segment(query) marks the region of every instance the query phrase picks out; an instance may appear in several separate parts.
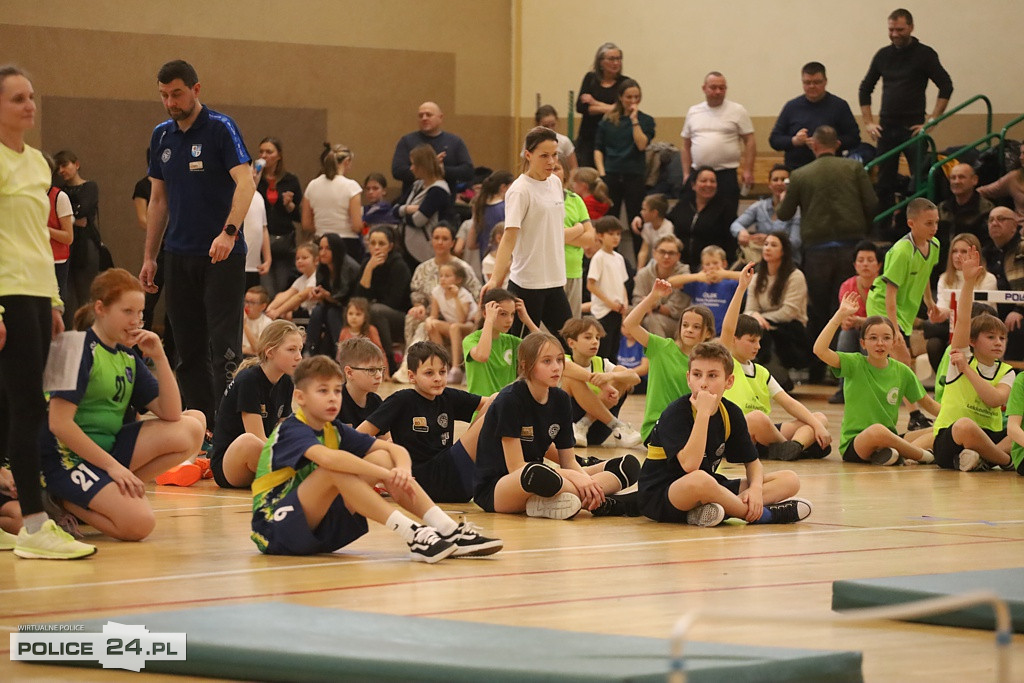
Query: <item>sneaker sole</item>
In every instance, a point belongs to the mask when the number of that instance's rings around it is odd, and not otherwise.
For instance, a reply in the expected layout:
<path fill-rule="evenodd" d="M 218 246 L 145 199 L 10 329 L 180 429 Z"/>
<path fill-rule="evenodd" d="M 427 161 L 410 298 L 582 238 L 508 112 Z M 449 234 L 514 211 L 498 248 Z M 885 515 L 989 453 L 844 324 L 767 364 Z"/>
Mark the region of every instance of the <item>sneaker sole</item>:
<path fill-rule="evenodd" d="M 582 509 L 582 503 L 577 496 L 566 492 L 551 498 L 541 498 L 537 496 L 532 496 L 527 500 L 526 513 L 528 517 L 538 517 L 559 520 L 573 519 Z"/>
<path fill-rule="evenodd" d="M 478 557 L 488 556 L 496 553 L 503 549 L 503 540 L 495 539 L 491 541 L 464 548 L 456 545 L 456 550 L 453 555 L 453 557 L 461 558 Z"/>
<path fill-rule="evenodd" d="M 456 553 L 457 547 L 453 544 L 441 552 L 432 556 L 427 556 L 414 552 L 410 553 L 412 561 L 421 562 L 429 564 L 434 564 Z"/>
<path fill-rule="evenodd" d="M 87 558 L 95 554 L 98 549 L 94 547 L 89 551 L 85 551 L 81 554 L 71 555 L 60 554 L 48 551 L 32 550 L 23 548 L 15 547 L 13 551 L 15 555 L 21 558 L 28 559 L 63 560 L 75 560 Z"/>

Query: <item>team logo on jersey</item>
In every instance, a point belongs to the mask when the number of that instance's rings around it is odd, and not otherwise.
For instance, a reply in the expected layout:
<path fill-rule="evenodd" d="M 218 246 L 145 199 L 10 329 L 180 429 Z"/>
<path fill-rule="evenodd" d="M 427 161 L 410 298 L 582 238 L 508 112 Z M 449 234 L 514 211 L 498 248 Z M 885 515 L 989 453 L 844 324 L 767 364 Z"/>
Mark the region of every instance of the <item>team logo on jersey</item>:
<path fill-rule="evenodd" d="M 715 456 L 717 458 L 722 458 L 720 457 L 724 454 L 725 448 L 725 444 L 723 443 L 716 449 Z"/>
<path fill-rule="evenodd" d="M 506 365 L 512 365 L 513 361 L 513 349 L 507 349 L 503 355 L 503 360 Z"/>
<path fill-rule="evenodd" d="M 126 378 L 129 383 L 133 382 L 133 369 L 129 367 L 125 369 L 125 376 Z"/>
<path fill-rule="evenodd" d="M 202 149 L 202 144 L 194 144 L 191 148 L 191 153 L 193 157 L 197 158 L 201 155 Z"/>
<path fill-rule="evenodd" d="M 420 417 L 414 417 L 412 421 L 412 430 L 416 432 L 428 432 L 429 430 L 428 422 L 426 417 L 418 416 Z"/>
<path fill-rule="evenodd" d="M 449 424 L 449 418 L 447 413 L 442 413 L 438 415 L 437 422 L 439 426 L 443 429 L 447 429 Z"/>
<path fill-rule="evenodd" d="M 171 148 L 165 148 L 162 153 L 161 157 L 162 163 L 167 163 L 171 159 L 172 153 Z"/>
<path fill-rule="evenodd" d="M 522 426 L 521 431 L 520 440 L 532 442 L 534 439 L 534 431 L 532 426 Z"/>
<path fill-rule="evenodd" d="M 548 431 L 549 438 L 554 440 L 559 432 L 561 426 L 557 424 L 553 424 L 549 426 Z"/>
<path fill-rule="evenodd" d="M 899 387 L 894 387 L 887 393 L 886 398 L 890 405 L 897 405 L 899 400 Z"/>

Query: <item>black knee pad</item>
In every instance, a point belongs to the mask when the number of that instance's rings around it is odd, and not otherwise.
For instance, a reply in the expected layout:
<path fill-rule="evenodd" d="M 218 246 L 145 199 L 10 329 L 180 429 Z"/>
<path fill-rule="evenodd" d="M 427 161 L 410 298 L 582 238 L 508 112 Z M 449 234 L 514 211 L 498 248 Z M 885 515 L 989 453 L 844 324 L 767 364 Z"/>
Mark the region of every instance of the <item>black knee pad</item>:
<path fill-rule="evenodd" d="M 524 491 L 543 497 L 553 497 L 562 489 L 563 479 L 559 473 L 544 464 L 536 462 L 531 462 L 524 467 L 521 473 L 521 485 Z"/>
<path fill-rule="evenodd" d="M 608 460 L 604 471 L 613 473 L 619 480 L 622 488 L 627 488 L 637 481 L 641 467 L 641 463 L 637 457 L 630 454 Z"/>

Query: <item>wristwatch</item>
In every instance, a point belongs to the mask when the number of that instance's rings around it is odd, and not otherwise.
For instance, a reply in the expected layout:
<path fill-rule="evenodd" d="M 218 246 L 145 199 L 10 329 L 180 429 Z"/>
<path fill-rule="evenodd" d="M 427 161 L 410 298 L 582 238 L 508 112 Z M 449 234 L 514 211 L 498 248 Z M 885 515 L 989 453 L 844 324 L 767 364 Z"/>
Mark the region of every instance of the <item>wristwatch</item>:
<path fill-rule="evenodd" d="M 234 237 L 237 235 L 238 230 L 237 226 L 232 224 L 228 224 L 223 227 L 223 232 L 229 236 Z"/>

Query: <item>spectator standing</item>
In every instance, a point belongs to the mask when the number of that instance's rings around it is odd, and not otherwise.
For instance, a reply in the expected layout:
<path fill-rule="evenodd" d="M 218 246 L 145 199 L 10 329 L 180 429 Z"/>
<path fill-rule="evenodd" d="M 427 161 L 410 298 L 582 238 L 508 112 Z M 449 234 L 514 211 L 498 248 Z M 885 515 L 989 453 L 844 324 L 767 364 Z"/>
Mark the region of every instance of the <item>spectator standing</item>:
<path fill-rule="evenodd" d="M 235 121 L 199 103 L 200 83 L 194 67 L 178 59 L 162 66 L 157 76 L 161 100 L 171 118 L 154 128 L 150 146 L 151 199 L 148 206 L 145 256 L 139 279 L 148 292 L 155 292 L 156 256 L 165 228 L 166 306 L 172 323 L 178 357 L 177 376 L 185 404 L 203 412 L 212 430 L 217 403 L 242 359 L 241 342 L 243 324 L 245 245 L 239 230 L 255 191 L 249 156 Z"/>
<path fill-rule="evenodd" d="M 427 145 L 432 148 L 443 168 L 443 173 L 439 174 L 439 179 L 445 180 L 451 188 L 455 189 L 458 183 L 471 181 L 474 176 L 474 166 L 468 150 L 464 142 L 458 135 L 442 130 L 445 114 L 435 102 L 424 102 L 418 109 L 419 130 L 403 136 L 396 145 L 392 163 L 392 176 L 403 183 L 402 194 L 406 196 L 416 179 L 410 160 L 410 154 L 416 147 Z"/>
<path fill-rule="evenodd" d="M 99 271 L 100 263 L 100 235 L 98 227 L 99 188 L 95 182 L 83 179 L 80 173 L 80 161 L 73 151 L 61 150 L 54 157 L 58 172 L 64 182 L 63 188 L 71 201 L 74 217 L 75 239 L 71 242 L 68 279 L 68 299 L 66 303 L 65 324 L 69 323 L 78 307 L 89 302 L 91 283 Z"/>
<path fill-rule="evenodd" d="M 273 296 L 288 289 L 291 283 L 299 274 L 294 267 L 296 243 L 296 227 L 302 220 L 301 210 L 303 194 L 299 179 L 285 168 L 283 145 L 278 138 L 270 136 L 262 139 L 259 146 L 259 155 L 266 165 L 256 189 L 265 201 L 271 252 L 271 270 L 263 279 L 263 284 Z"/>
<path fill-rule="evenodd" d="M 319 235 L 333 233 L 341 237 L 346 251 L 357 263 L 361 261 L 365 252 L 362 237 L 362 190 L 357 181 L 347 177 L 353 158 L 351 150 L 346 145 L 324 143 L 324 150 L 320 157 L 321 175 L 311 181 L 307 186 L 302 203 L 302 227 L 308 233 Z"/>

